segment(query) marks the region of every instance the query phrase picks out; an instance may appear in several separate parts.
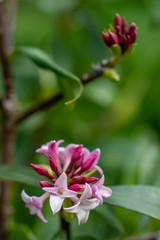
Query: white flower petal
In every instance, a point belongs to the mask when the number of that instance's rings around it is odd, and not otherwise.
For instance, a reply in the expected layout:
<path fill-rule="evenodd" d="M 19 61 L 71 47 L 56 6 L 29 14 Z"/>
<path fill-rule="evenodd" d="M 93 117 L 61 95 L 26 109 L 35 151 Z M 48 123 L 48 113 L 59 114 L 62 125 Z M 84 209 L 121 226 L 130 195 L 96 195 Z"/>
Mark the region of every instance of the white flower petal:
<path fill-rule="evenodd" d="M 71 207 L 67 208 L 63 208 L 64 210 L 70 213 L 78 213 L 79 211 L 79 206 L 80 202 Z"/>
<path fill-rule="evenodd" d="M 104 183 L 104 179 L 105 181 L 104 174 L 96 183 L 97 187 L 100 188 Z"/>
<path fill-rule="evenodd" d="M 48 222 L 45 218 L 41 211 L 42 210 L 37 210 L 37 216 L 44 222 Z"/>
<path fill-rule="evenodd" d="M 84 203 L 81 203 L 81 208 L 84 210 L 88 210 L 88 211 L 97 207 L 100 203 L 100 201 L 96 198 L 92 198 L 94 199 L 89 199 L 82 202 Z"/>
<path fill-rule="evenodd" d="M 80 224 L 85 224 L 89 216 L 89 211 L 86 211 L 81 209 L 77 214 L 78 222 Z"/>
<path fill-rule="evenodd" d="M 53 213 L 53 216 L 55 214 L 61 209 L 64 199 L 63 199 L 58 196 L 50 195 L 50 199 L 49 200 L 51 209 Z"/>
<path fill-rule="evenodd" d="M 55 183 L 55 187 L 59 187 L 61 189 L 66 189 L 67 187 L 67 177 L 65 173 L 63 172 L 56 181 Z"/>
<path fill-rule="evenodd" d="M 31 215 L 33 215 L 37 213 L 37 207 L 34 206 L 34 205 L 31 205 L 27 206 Z"/>
<path fill-rule="evenodd" d="M 31 197 L 30 196 L 26 194 L 24 190 L 22 190 L 21 195 L 23 201 L 28 204 L 32 202 L 31 199 Z"/>
<path fill-rule="evenodd" d="M 57 195 L 58 193 L 59 187 L 46 187 L 42 188 L 44 191 L 51 193 L 54 195 Z"/>
<path fill-rule="evenodd" d="M 62 196 L 67 198 L 71 198 L 76 196 L 77 195 L 77 191 L 76 193 L 75 191 L 66 189 L 65 191 L 64 189 Z"/>
<path fill-rule="evenodd" d="M 99 194 L 100 194 L 105 197 L 110 197 L 112 194 L 112 190 L 110 188 L 103 186 L 99 189 Z"/>
<path fill-rule="evenodd" d="M 85 188 L 80 198 L 80 201 L 84 201 L 86 199 L 90 198 L 92 195 L 92 190 L 90 186 L 88 186 L 90 185 L 86 183 L 85 186 Z"/>

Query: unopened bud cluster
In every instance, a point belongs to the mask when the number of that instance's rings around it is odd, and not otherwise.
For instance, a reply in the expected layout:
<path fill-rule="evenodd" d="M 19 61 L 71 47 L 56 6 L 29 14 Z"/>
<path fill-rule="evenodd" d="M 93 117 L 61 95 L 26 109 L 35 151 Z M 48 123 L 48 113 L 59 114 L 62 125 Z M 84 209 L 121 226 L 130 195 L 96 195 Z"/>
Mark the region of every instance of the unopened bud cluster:
<path fill-rule="evenodd" d="M 136 41 L 137 33 L 137 27 L 135 23 L 132 23 L 128 28 L 128 24 L 125 18 L 124 17 L 122 21 L 121 18 L 119 14 L 116 14 L 114 22 L 114 26 L 112 30 L 110 29 L 106 32 L 102 32 L 103 37 L 105 42 L 107 45 L 107 46 L 111 47 L 111 46 L 116 44 L 120 46 L 123 54 L 133 43 L 137 42 Z"/>
<path fill-rule="evenodd" d="M 50 166 L 44 167 L 39 165 L 31 164 L 32 166 L 39 175 L 43 175 L 47 177 L 49 181 L 40 181 L 40 185 L 45 193 L 41 197 L 31 196 L 31 197 L 26 194 L 24 189 L 21 194 L 23 200 L 26 204 L 25 206 L 30 209 L 30 214 L 35 214 L 45 222 L 47 222 L 42 212 L 43 204 L 45 200 L 49 199 L 50 206 L 54 216 L 59 210 L 64 211 L 66 216 L 71 214 L 74 216 L 76 213 L 78 220 L 79 224 L 84 224 L 87 220 L 89 215 L 89 211 L 94 208 L 103 203 L 103 197 L 110 197 L 112 193 L 111 189 L 103 185 L 104 183 L 104 177 L 102 169 L 97 165 L 99 160 L 100 154 L 100 150 L 96 149 L 91 152 L 86 148 L 82 145 L 70 144 L 66 148 L 58 146 L 64 141 L 62 140 L 58 141 L 52 141 L 48 143 L 37 150 L 38 153 L 42 153 L 48 156 L 50 162 Z M 97 170 L 101 176 L 100 178 L 94 177 L 93 175 Z M 67 200 L 67 208 L 65 203 Z"/>

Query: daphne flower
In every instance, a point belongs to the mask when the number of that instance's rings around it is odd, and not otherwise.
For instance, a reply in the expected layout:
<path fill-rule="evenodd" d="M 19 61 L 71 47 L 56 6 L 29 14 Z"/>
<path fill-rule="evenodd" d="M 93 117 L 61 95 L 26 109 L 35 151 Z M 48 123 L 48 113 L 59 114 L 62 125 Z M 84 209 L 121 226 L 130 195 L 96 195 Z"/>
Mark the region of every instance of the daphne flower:
<path fill-rule="evenodd" d="M 81 196 L 77 202 L 74 206 L 68 208 L 64 208 L 64 210 L 70 213 L 76 213 L 78 219 L 78 223 L 81 224 L 82 222 L 82 224 L 86 223 L 87 220 L 89 216 L 89 212 L 90 210 L 95 208 L 99 205 L 100 201 L 96 198 L 88 199 L 92 197 L 92 191 L 90 186 L 86 183 L 85 186 L 85 188 Z"/>
<path fill-rule="evenodd" d="M 24 189 L 21 193 L 21 196 L 23 200 L 26 204 L 25 206 L 29 209 L 31 215 L 36 214 L 37 214 L 37 215 L 42 221 L 47 222 L 47 221 L 43 215 L 41 210 L 43 207 L 43 202 L 48 198 L 50 194 L 48 193 L 43 194 L 41 197 L 31 196 L 33 197 L 31 197 L 25 193 Z"/>
<path fill-rule="evenodd" d="M 104 183 L 104 175 L 100 179 L 92 175 L 97 171 L 101 174 L 103 173 L 102 169 L 98 166 L 98 162 L 100 157 L 100 150 L 96 149 L 91 152 L 81 144 L 80 145 L 74 144 L 70 144 L 66 147 L 60 147 L 60 145 L 64 140 L 60 140 L 58 141 L 52 141 L 48 143 L 37 150 L 37 152 L 45 154 L 49 159 L 49 165 L 45 166 L 46 164 L 43 166 L 32 164 L 31 165 L 34 169 L 40 176 L 44 176 L 48 178 L 44 181 L 39 181 L 42 190 L 47 192 L 38 198 L 34 196 L 30 198 L 23 190 L 22 194 L 22 198 L 26 204 L 29 209 L 31 214 L 36 214 L 44 221 L 46 221 L 42 213 L 43 202 L 48 198 L 53 215 L 60 211 L 60 210 L 69 212 L 64 214 L 66 219 L 68 215 L 68 221 L 70 220 L 69 213 L 76 213 L 78 220 L 79 224 L 87 221 L 89 215 L 89 211 L 97 206 L 103 202 L 102 197 L 109 197 L 111 194 L 111 190 L 103 185 Z M 65 199 L 69 199 L 66 202 L 68 207 L 64 209 L 65 203 Z"/>
<path fill-rule="evenodd" d="M 105 186 L 103 186 L 104 182 L 104 174 L 95 184 L 91 185 L 92 192 L 92 196 L 97 197 L 100 201 L 101 205 L 103 203 L 103 199 L 102 196 L 105 197 L 110 197 L 112 194 L 112 190 L 109 188 Z"/>
<path fill-rule="evenodd" d="M 76 196 L 77 194 L 77 192 L 70 190 L 67 187 L 67 177 L 65 173 L 63 172 L 60 177 L 56 180 L 54 187 L 44 187 L 43 190 L 50 193 L 50 197 L 49 202 L 50 200 L 50 206 L 52 210 L 53 214 L 55 214 L 61 209 L 63 202 L 65 198 L 72 198 Z"/>

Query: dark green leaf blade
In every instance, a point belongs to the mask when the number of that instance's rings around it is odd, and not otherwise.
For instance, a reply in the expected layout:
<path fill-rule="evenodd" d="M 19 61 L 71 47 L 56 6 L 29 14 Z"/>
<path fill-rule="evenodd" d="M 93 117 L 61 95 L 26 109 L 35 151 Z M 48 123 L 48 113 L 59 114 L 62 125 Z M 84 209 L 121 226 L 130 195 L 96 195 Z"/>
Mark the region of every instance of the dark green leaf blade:
<path fill-rule="evenodd" d="M 0 169 L 0 179 L 4 179 L 11 180 L 13 181 L 22 183 L 34 186 L 39 186 L 39 180 L 46 180 L 46 178 L 42 176 L 39 176 L 31 167 L 20 165 L 10 165 L 2 166 L 1 164 Z"/>
<path fill-rule="evenodd" d="M 107 203 L 112 205 L 117 206 L 130 210 L 140 213 L 144 214 L 157 219 L 160 220 L 160 190 L 159 188 L 145 185 L 122 185 L 120 186 L 115 186 L 111 187 L 113 192 L 111 197 L 109 198 L 105 198 L 104 203 Z"/>
<path fill-rule="evenodd" d="M 58 75 L 60 77 L 66 80 L 68 83 L 70 87 L 68 96 L 66 104 L 69 105 L 75 102 L 81 95 L 83 90 L 83 86 L 81 80 L 76 76 L 59 65 L 50 58 L 46 53 L 41 50 L 37 48 L 31 47 L 21 46 L 23 47 L 18 47 L 15 51 L 15 53 L 19 53 L 27 57 L 35 63 L 38 67 L 52 71 Z M 74 92 L 72 94 L 72 99 L 68 98 L 70 97 L 70 92 Z"/>

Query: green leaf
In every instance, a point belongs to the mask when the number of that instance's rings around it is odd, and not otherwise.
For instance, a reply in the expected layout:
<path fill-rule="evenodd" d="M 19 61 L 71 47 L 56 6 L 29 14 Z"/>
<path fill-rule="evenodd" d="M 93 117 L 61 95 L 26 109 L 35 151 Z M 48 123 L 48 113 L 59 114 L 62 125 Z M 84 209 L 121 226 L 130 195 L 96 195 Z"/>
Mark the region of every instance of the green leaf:
<path fill-rule="evenodd" d="M 107 224 L 109 224 L 109 225 L 114 227 L 119 233 L 123 234 L 123 229 L 121 224 L 117 216 L 114 208 L 111 209 L 111 206 L 108 206 L 103 204 L 94 209 L 94 211 L 98 213 L 101 217 L 106 220 Z"/>
<path fill-rule="evenodd" d="M 111 187 L 112 189 L 112 196 L 108 198 L 105 198 L 104 203 L 106 203 L 110 204 L 114 206 L 117 206 L 130 210 L 140 213 L 144 214 L 157 219 L 160 220 L 160 188 L 144 185 L 122 185 L 120 186 L 115 186 Z"/>
<path fill-rule="evenodd" d="M 1 164 L 0 169 L 0 179 L 6 179 L 18 182 L 23 183 L 34 186 L 39 186 L 39 180 L 46 180 L 46 178 L 42 176 L 39 176 L 31 167 L 19 165 L 8 165 L 2 166 Z"/>
<path fill-rule="evenodd" d="M 68 93 L 67 95 L 65 91 L 65 96 L 67 97 L 67 101 L 66 104 L 69 105 L 76 101 L 81 95 L 83 90 L 83 86 L 81 80 L 76 76 L 54 62 L 46 53 L 39 49 L 33 47 L 29 47 L 23 46 L 24 47 L 20 47 L 15 50 L 15 53 L 20 53 L 25 56 L 32 60 L 38 67 L 53 71 L 55 73 L 66 81 L 69 86 Z M 70 97 L 70 96 L 72 96 L 71 100 Z"/>

